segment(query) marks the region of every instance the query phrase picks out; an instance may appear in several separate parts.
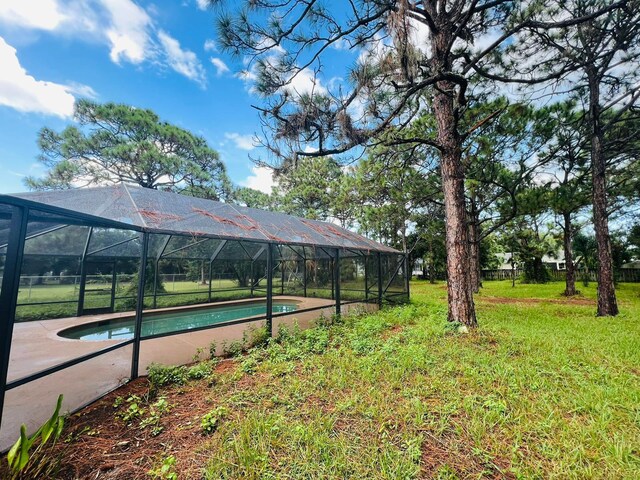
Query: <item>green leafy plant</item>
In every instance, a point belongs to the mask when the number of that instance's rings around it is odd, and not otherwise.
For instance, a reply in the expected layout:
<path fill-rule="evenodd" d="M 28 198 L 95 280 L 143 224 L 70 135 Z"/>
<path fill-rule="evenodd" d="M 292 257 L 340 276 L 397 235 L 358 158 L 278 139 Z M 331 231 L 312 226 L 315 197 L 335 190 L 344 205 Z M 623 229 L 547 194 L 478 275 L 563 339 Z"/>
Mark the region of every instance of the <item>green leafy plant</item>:
<path fill-rule="evenodd" d="M 56 472 L 59 463 L 57 459 L 51 457 L 51 449 L 61 435 L 64 425 L 64 416 L 60 415 L 63 399 L 62 393 L 58 398 L 55 410 L 51 417 L 31 436 L 27 435 L 26 425 L 22 425 L 20 431 L 20 437 L 7 453 L 7 460 L 14 479 L 21 478 L 38 478 L 50 476 Z M 35 449 L 31 451 L 35 444 Z"/>
<path fill-rule="evenodd" d="M 220 406 L 204 415 L 201 422 L 201 426 L 203 430 L 203 433 L 208 435 L 213 433 L 217 430 L 220 420 L 228 414 L 228 410 L 224 407 Z"/>
<path fill-rule="evenodd" d="M 148 377 L 152 390 L 156 390 L 157 388 L 172 384 L 177 385 L 183 385 L 188 378 L 188 369 L 184 366 L 168 366 L 157 364 L 153 364 L 148 367 Z"/>
<path fill-rule="evenodd" d="M 222 348 L 224 357 L 237 357 L 241 355 L 245 349 L 245 341 L 235 341 L 230 342 L 232 343 L 227 344 L 223 342 Z"/>
<path fill-rule="evenodd" d="M 269 341 L 270 337 L 266 327 L 261 327 L 257 328 L 253 326 L 249 328 L 249 347 L 262 347 L 267 345 Z"/>
<path fill-rule="evenodd" d="M 141 430 L 151 426 L 151 436 L 158 436 L 165 428 L 160 424 L 161 416 L 171 409 L 171 405 L 167 402 L 166 397 L 160 397 L 157 401 L 150 406 L 148 415 L 142 419 L 139 426 Z"/>
<path fill-rule="evenodd" d="M 214 341 L 212 341 L 209 345 L 209 350 L 210 358 L 213 359 L 216 355 L 217 347 L 217 343 Z"/>
<path fill-rule="evenodd" d="M 207 362 L 202 362 L 188 368 L 187 375 L 190 380 L 197 380 L 202 379 L 207 377 L 211 374 L 213 369 L 211 363 Z"/>
<path fill-rule="evenodd" d="M 258 362 L 254 356 L 250 356 L 241 362 L 241 370 L 246 373 L 249 374 L 253 374 L 258 366 Z"/>
<path fill-rule="evenodd" d="M 177 480 L 178 476 L 175 470 L 176 458 L 172 455 L 163 459 L 162 463 L 158 468 L 150 470 L 148 473 L 150 475 L 154 478 L 165 480 Z"/>
<path fill-rule="evenodd" d="M 125 422 L 130 423 L 134 420 L 138 418 L 143 416 L 146 410 L 141 407 L 142 399 L 137 395 L 131 395 L 124 401 L 129 406 L 123 411 L 116 412 L 116 416 L 120 418 Z M 117 400 L 114 404 L 114 408 L 116 406 Z M 122 401 L 119 405 L 123 405 Z"/>
<path fill-rule="evenodd" d="M 201 359 L 202 354 L 203 354 L 205 349 L 201 347 L 199 347 L 196 349 L 196 353 L 193 355 L 192 360 L 195 364 L 195 362 L 199 362 Z"/>

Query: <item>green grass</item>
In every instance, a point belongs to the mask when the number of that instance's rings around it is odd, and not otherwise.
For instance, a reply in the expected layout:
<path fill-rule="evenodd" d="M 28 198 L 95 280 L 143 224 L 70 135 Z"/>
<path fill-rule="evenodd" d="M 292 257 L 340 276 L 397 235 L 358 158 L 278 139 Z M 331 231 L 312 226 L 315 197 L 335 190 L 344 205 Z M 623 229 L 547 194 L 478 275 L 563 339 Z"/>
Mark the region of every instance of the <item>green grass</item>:
<path fill-rule="evenodd" d="M 19 292 L 18 303 L 30 303 L 72 300 L 76 301 L 78 297 L 78 286 L 70 285 L 45 285 L 34 285 L 29 292 L 29 287 L 21 287 Z M 175 282 L 166 282 L 165 288 L 168 293 L 174 293 L 198 291 L 204 291 L 208 292 L 208 285 L 203 285 L 193 281 L 177 281 Z M 233 288 L 237 287 L 237 282 L 230 280 L 216 280 L 213 285 L 214 289 L 220 289 Z M 129 284 L 120 284 L 117 294 L 121 295 L 125 292 Z M 87 285 L 87 289 L 98 288 L 94 285 Z M 110 289 L 110 285 L 99 285 L 106 289 Z"/>
<path fill-rule="evenodd" d="M 19 288 L 18 305 L 16 313 L 16 321 L 39 320 L 68 317 L 77 315 L 77 303 L 79 294 L 77 285 L 44 285 Z M 208 286 L 194 281 L 169 281 L 164 284 L 166 295 L 158 294 L 155 308 L 161 308 L 204 303 L 208 302 Z M 250 288 L 239 289 L 236 280 L 215 280 L 212 284 L 212 301 L 224 301 L 250 298 Z M 103 291 L 89 292 L 85 295 L 85 308 L 109 307 L 110 303 L 110 285 L 101 285 Z M 363 290 L 363 285 L 345 283 L 342 297 L 343 301 L 364 300 L 364 292 L 349 291 L 350 288 Z M 135 310 L 133 299 L 116 299 L 114 310 L 118 312 Z M 309 286 L 306 296 L 325 298 L 331 298 L 331 290 Z M 291 287 L 286 284 L 284 295 L 303 295 L 304 291 L 301 286 Z M 264 281 L 254 292 L 254 297 L 262 297 L 266 295 Z M 129 284 L 120 284 L 116 296 L 124 295 Z M 153 298 L 148 295 L 145 299 L 145 308 L 153 308 Z M 276 294 L 280 294 L 280 280 L 275 278 L 274 287 Z M 87 289 L 99 288 L 95 285 L 87 285 Z M 69 302 L 67 303 L 45 303 L 47 302 Z M 369 295 L 375 295 L 374 291 Z"/>
<path fill-rule="evenodd" d="M 372 478 L 378 479 L 511 477 L 516 478 L 640 478 L 640 285 L 620 285 L 618 291 L 622 313 L 618 318 L 595 318 L 593 305 L 564 301 L 561 283 L 510 288 L 510 282 L 488 282 L 477 300 L 480 329 L 470 334 L 457 334 L 446 326 L 445 286 L 413 282 L 412 304 L 371 315 L 348 318 L 342 323 L 292 334 L 284 332 L 268 347 L 254 350 L 239 362 L 237 369 L 220 375 L 213 387 L 201 387 L 213 406 L 225 408 L 228 413 L 195 451 L 186 452 L 203 463 L 203 478 L 300 479 Z M 595 299 L 595 286 L 582 287 L 584 299 Z M 504 298 L 521 299 L 519 303 L 505 303 Z"/>

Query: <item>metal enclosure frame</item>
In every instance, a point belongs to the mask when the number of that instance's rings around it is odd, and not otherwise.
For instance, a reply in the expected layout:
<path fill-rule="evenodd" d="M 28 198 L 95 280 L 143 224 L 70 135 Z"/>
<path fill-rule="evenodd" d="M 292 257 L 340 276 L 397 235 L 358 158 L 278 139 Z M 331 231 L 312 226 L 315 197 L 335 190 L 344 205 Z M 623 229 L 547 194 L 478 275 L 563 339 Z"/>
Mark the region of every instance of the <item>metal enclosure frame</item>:
<path fill-rule="evenodd" d="M 157 280 L 154 279 L 152 296 L 144 294 L 149 262 L 154 265 L 153 276 L 157 278 L 159 262 L 168 255 L 181 250 L 166 251 L 171 240 L 177 238 L 190 238 L 195 242 L 185 246 L 185 250 L 214 239 L 219 242 L 211 253 L 201 261 L 208 264 L 208 285 L 205 303 L 212 303 L 212 275 L 214 263 L 230 241 L 237 242 L 247 255 L 251 266 L 250 287 L 251 297 L 257 291 L 265 291 L 267 310 L 263 318 L 252 317 L 250 321 L 264 320 L 269 334 L 273 335 L 273 319 L 287 314 L 273 312 L 273 297 L 285 294 L 285 262 L 296 262 L 296 272 L 302 264 L 301 295 L 306 297 L 314 285 L 310 285 L 309 268 L 322 261 L 330 265 L 331 297 L 334 301 L 336 315 L 341 315 L 342 306 L 351 303 L 372 303 L 382 307 L 384 302 L 406 301 L 410 297 L 406 256 L 397 251 L 350 233 L 344 233 L 328 223 L 326 228 L 335 234 L 337 241 L 315 244 L 300 236 L 287 240 L 274 235 L 272 239 L 232 237 L 224 233 L 171 231 L 164 225 L 149 227 L 88 214 L 84 212 L 43 203 L 37 197 L 0 195 L 0 220 L 9 221 L 8 238 L 5 244 L 0 246 L 0 257 L 4 257 L 0 297 L 0 419 L 4 411 L 5 396 L 8 391 L 81 363 L 131 345 L 133 349 L 129 381 L 138 376 L 141 342 L 148 339 L 185 333 L 181 330 L 142 337 L 142 325 L 146 296 L 154 309 L 160 293 L 156 291 Z M 135 241 L 141 243 L 135 303 L 135 331 L 132 339 L 104 348 L 8 382 L 9 363 L 20 284 L 20 273 L 27 239 L 59 230 L 71 225 L 87 227 L 88 231 L 80 259 L 80 279 L 77 313 L 78 317 L 87 311 L 84 305 L 87 263 L 93 261 L 92 255 Z M 358 257 L 363 263 L 364 289 L 362 298 L 343 300 L 341 284 L 341 262 Z M 131 231 L 131 237 L 90 251 L 91 242 L 97 228 Z M 151 235 L 167 235 L 154 256 L 149 254 Z M 28 235 L 28 223 L 40 221 L 47 226 L 45 230 Z M 249 320 L 242 319 L 188 330 L 189 332 L 242 323 Z M 361 239 L 366 248 L 335 245 L 342 239 L 354 243 Z M 262 245 L 252 256 L 243 244 L 243 240 Z M 390 261 L 392 274 L 383 280 L 383 258 Z M 390 292 L 390 288 L 403 272 L 402 291 Z M 260 277 L 256 263 L 266 261 L 266 275 Z M 322 222 L 313 223 L 296 219 L 318 231 Z M 274 274 L 281 279 L 281 287 L 274 291 Z M 112 309 L 115 299 L 115 275 L 111 295 Z M 307 309 L 303 311 L 318 310 L 327 306 Z M 261 287 L 261 280 L 266 280 L 266 285 Z M 370 291 L 376 287 L 375 295 Z"/>

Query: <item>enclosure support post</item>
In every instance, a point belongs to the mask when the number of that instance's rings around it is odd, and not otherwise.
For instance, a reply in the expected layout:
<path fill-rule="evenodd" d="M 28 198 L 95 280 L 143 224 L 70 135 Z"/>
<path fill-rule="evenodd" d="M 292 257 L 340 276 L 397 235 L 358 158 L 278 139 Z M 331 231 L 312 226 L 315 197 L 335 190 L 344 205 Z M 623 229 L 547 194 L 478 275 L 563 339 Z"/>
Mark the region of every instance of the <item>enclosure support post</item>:
<path fill-rule="evenodd" d="M 364 258 L 364 280 L 365 298 L 365 302 L 368 303 L 368 296 L 369 292 L 368 281 L 368 271 L 369 255 L 365 255 Z"/>
<path fill-rule="evenodd" d="M 115 260 L 113 263 L 112 279 L 111 286 L 111 295 L 110 308 L 111 312 L 113 312 L 115 308 L 116 289 L 117 287 L 117 263 Z"/>
<path fill-rule="evenodd" d="M 306 251 L 302 261 L 303 262 L 303 266 L 302 270 L 303 274 L 303 279 L 304 297 L 307 297 L 307 266 Z"/>
<path fill-rule="evenodd" d="M 86 258 L 87 254 L 93 231 L 93 227 L 90 227 L 87 236 L 85 244 L 81 258 L 80 273 L 80 281 L 78 301 L 77 310 L 77 316 L 81 316 L 83 314 L 84 306 L 84 297 L 86 285 Z"/>
<path fill-rule="evenodd" d="M 279 261 L 281 273 L 281 295 L 284 295 L 285 273 L 285 267 L 283 251 L 284 247 L 279 248 L 279 253 L 280 261 Z"/>
<path fill-rule="evenodd" d="M 222 240 L 217 247 L 213 254 L 211 255 L 209 265 L 210 276 L 209 281 L 209 301 L 211 304 L 212 298 L 212 271 L 213 263 L 222 250 L 226 244 L 228 240 Z"/>
<path fill-rule="evenodd" d="M 392 275 L 390 276 L 389 280 L 383 290 L 383 293 L 386 293 L 389 288 L 397 276 L 404 263 L 404 259 L 401 259 L 397 264 Z M 403 283 L 403 292 L 405 287 Z"/>
<path fill-rule="evenodd" d="M 273 300 L 273 249 L 271 244 L 267 244 L 267 270 L 266 287 L 267 291 L 266 306 L 266 327 L 268 336 L 272 338 L 273 332 L 272 314 Z"/>
<path fill-rule="evenodd" d="M 0 381 L 1 388 L 0 395 L 0 424 L 3 411 L 6 386 L 9 366 L 12 337 L 20 279 L 20 272 L 27 229 L 28 215 L 28 208 L 13 206 L 10 229 L 5 258 L 4 273 L 2 279 L 2 287 L 0 291 Z"/>
<path fill-rule="evenodd" d="M 404 258 L 404 266 L 405 282 L 406 296 L 408 301 L 410 297 L 409 293 L 410 285 L 411 274 L 409 270 L 409 262 L 408 255 L 405 251 Z"/>
<path fill-rule="evenodd" d="M 334 300 L 335 298 L 335 271 L 334 273 L 335 267 L 335 259 L 331 259 L 331 265 L 333 266 L 331 278 L 331 299 Z"/>
<path fill-rule="evenodd" d="M 154 269 L 153 276 L 154 274 L 153 285 L 153 309 L 157 308 L 157 288 L 159 273 L 158 274 L 159 267 L 159 263 L 160 259 L 159 257 L 155 259 L 154 265 Z"/>
<path fill-rule="evenodd" d="M 380 252 L 377 252 L 377 265 L 378 287 L 378 306 L 381 310 L 383 301 L 382 268 L 381 256 Z"/>
<path fill-rule="evenodd" d="M 255 284 L 254 275 L 254 261 L 252 258 L 251 262 L 250 273 L 250 297 L 253 298 L 254 296 L 254 288 Z"/>
<path fill-rule="evenodd" d="M 335 279 L 334 284 L 335 282 L 335 289 L 336 311 L 336 315 L 339 316 L 341 315 L 341 303 L 340 280 L 340 250 L 336 248 L 335 257 L 335 261 L 334 265 L 335 265 L 334 271 Z"/>
<path fill-rule="evenodd" d="M 154 272 L 153 295 L 153 308 L 155 309 L 157 306 L 157 288 L 159 277 L 159 263 L 169 243 L 172 238 L 172 235 L 168 235 L 163 244 L 156 257 L 154 267 Z"/>
<path fill-rule="evenodd" d="M 306 259 L 304 259 L 300 262 L 302 262 L 302 270 L 303 280 L 302 278 L 303 284 L 303 296 L 307 298 L 307 272 L 306 267 L 307 269 L 307 264 Z"/>
<path fill-rule="evenodd" d="M 211 303 L 212 297 L 212 270 L 213 262 L 209 260 L 209 269 L 208 288 L 208 302 Z"/>
<path fill-rule="evenodd" d="M 144 303 L 144 294 L 146 267 L 148 252 L 149 234 L 145 232 L 143 234 L 141 260 L 139 272 L 139 279 L 137 295 L 135 322 L 133 350 L 131 372 L 130 376 L 132 380 L 138 377 L 141 333 L 142 322 Z"/>

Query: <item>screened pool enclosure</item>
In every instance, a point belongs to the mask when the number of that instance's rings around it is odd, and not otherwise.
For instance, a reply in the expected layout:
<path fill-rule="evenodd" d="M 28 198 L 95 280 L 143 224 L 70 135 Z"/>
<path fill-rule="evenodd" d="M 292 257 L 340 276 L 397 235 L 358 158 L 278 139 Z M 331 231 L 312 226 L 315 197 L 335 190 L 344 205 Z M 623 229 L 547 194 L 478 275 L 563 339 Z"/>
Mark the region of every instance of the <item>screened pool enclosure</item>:
<path fill-rule="evenodd" d="M 245 341 L 256 328 L 266 328 L 271 335 L 282 325 L 306 325 L 318 317 L 344 313 L 354 308 L 375 309 L 388 302 L 400 302 L 409 298 L 406 258 L 400 252 L 332 224 L 132 186 L 120 185 L 85 189 L 0 195 L 0 316 L 1 340 L 0 373 L 2 422 L 0 426 L 0 449 L 6 449 L 15 440 L 21 422 L 35 428 L 48 418 L 59 394 L 65 394 L 65 410 L 73 411 L 143 373 L 151 363 L 175 364 L 188 363 L 198 351 L 208 351 L 212 344 L 219 354 L 231 343 Z"/>

